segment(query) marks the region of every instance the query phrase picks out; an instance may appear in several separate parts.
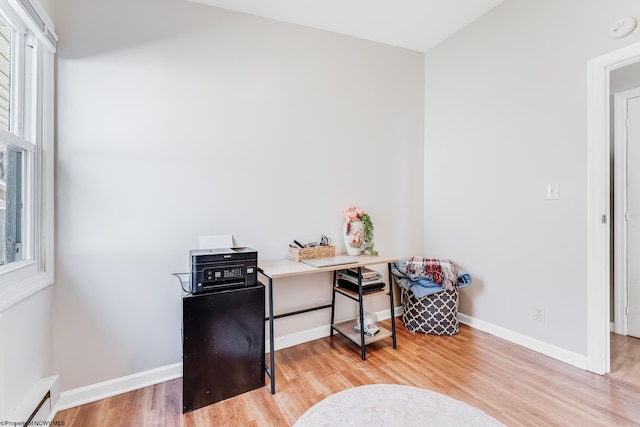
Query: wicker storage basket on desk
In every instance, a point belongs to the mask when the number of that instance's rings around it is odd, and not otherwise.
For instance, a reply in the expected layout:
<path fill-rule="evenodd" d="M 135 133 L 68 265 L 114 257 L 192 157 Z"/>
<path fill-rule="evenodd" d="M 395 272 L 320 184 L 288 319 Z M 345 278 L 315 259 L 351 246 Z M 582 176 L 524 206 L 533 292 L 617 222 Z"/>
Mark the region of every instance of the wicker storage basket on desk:
<path fill-rule="evenodd" d="M 289 251 L 288 258 L 293 261 L 301 261 L 306 259 L 321 258 L 330 257 L 335 256 L 335 246 L 324 246 L 320 245 L 315 247 L 301 248 L 289 247 Z"/>

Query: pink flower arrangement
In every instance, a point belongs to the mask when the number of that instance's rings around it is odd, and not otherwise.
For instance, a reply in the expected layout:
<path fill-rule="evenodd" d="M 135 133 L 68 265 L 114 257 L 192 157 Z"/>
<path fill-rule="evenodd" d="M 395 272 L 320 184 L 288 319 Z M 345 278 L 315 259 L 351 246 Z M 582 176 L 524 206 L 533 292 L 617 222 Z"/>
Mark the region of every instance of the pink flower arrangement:
<path fill-rule="evenodd" d="M 343 216 L 346 222 L 346 233 L 349 240 L 348 244 L 353 247 L 362 247 L 362 253 L 367 252 L 373 255 L 377 255 L 379 253 L 375 250 L 373 240 L 374 236 L 373 231 L 374 228 L 370 216 L 362 209 L 354 205 L 353 205 L 343 210 Z M 362 221 L 362 226 L 358 227 L 352 227 L 352 221 Z"/>
<path fill-rule="evenodd" d="M 358 220 L 364 215 L 366 214 L 364 210 L 361 209 L 354 205 L 351 206 L 343 210 L 343 216 L 348 223 L 353 221 Z"/>

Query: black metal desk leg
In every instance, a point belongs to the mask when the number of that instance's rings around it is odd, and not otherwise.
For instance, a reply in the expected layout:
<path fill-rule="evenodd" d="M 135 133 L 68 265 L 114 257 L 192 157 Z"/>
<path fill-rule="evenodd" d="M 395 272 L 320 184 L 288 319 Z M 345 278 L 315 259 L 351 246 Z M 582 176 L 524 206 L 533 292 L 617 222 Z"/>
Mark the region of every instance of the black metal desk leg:
<path fill-rule="evenodd" d="M 357 267 L 358 281 L 359 306 L 360 326 L 360 334 L 361 354 L 361 358 L 363 361 L 366 360 L 365 337 L 364 327 L 365 323 L 364 318 L 363 301 L 362 278 L 362 267 Z"/>
<path fill-rule="evenodd" d="M 337 272 L 335 269 L 333 272 L 332 294 L 331 313 L 330 334 L 330 336 L 333 336 L 334 330 L 333 326 L 335 321 L 335 294 L 336 296 L 335 288 L 337 284 Z"/>
<path fill-rule="evenodd" d="M 274 339 L 274 326 L 273 303 L 273 282 L 271 277 L 268 277 L 268 282 L 269 290 L 268 294 L 269 310 L 269 330 L 270 352 L 270 364 L 269 368 L 270 372 L 271 388 L 271 394 L 275 394 L 275 365 L 274 346 L 275 348 Z"/>
<path fill-rule="evenodd" d="M 391 269 L 391 263 L 388 263 L 388 275 L 389 281 L 390 303 L 390 314 L 391 318 L 392 336 L 393 347 L 395 350 L 397 346 L 396 339 L 395 313 L 394 301 L 393 290 L 393 281 Z"/>

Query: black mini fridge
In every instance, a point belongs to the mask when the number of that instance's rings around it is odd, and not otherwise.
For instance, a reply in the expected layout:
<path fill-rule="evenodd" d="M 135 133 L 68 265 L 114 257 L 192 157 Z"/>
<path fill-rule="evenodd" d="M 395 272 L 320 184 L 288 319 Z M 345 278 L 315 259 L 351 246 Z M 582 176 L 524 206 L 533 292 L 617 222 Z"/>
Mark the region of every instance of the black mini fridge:
<path fill-rule="evenodd" d="M 260 387 L 265 386 L 265 288 L 260 282 L 255 286 L 246 287 L 201 294 L 183 296 L 183 413 L 188 412 Z"/>

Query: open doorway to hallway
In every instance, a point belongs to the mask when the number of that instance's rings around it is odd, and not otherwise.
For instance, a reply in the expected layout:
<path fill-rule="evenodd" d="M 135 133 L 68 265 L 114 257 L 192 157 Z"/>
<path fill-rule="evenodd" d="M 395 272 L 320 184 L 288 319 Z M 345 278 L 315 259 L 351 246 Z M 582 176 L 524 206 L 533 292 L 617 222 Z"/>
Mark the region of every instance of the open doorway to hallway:
<path fill-rule="evenodd" d="M 611 101 L 611 146 L 612 166 L 610 175 L 612 195 L 611 212 L 611 258 L 612 262 L 610 315 L 612 324 L 612 332 L 610 338 L 610 376 L 640 385 L 640 315 L 640 310 L 637 306 L 640 302 L 640 263 L 635 261 L 640 247 L 640 206 L 640 176 L 635 166 L 640 160 L 640 139 L 638 129 L 640 118 L 640 61 L 621 68 L 611 71 L 609 92 Z"/>

